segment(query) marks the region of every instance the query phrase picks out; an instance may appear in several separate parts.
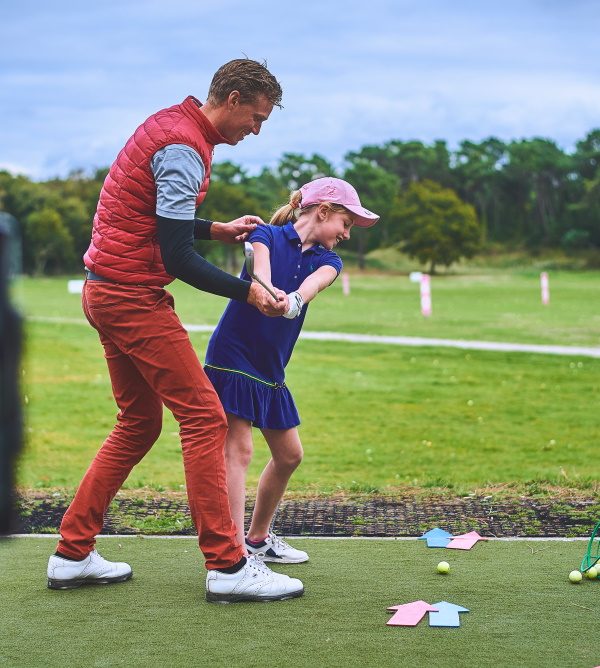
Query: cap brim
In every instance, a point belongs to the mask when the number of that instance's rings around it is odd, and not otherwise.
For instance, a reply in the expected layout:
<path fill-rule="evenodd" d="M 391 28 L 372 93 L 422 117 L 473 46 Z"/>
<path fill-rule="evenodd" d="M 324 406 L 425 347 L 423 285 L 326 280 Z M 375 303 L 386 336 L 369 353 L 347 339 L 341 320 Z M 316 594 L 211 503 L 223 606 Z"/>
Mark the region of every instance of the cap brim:
<path fill-rule="evenodd" d="M 354 214 L 354 224 L 359 227 L 367 228 L 376 224 L 380 217 L 377 215 L 361 206 L 349 205 L 344 204 L 344 207 Z"/>

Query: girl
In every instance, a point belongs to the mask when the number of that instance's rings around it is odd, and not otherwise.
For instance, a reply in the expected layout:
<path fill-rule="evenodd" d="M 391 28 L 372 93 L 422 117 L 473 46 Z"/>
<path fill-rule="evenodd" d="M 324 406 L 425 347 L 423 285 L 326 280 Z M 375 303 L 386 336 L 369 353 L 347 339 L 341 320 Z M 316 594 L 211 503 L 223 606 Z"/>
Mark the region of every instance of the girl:
<path fill-rule="evenodd" d="M 307 553 L 294 548 L 270 531 L 271 522 L 291 475 L 301 462 L 303 453 L 297 427 L 300 421 L 292 396 L 285 383 L 284 372 L 303 324 L 308 304 L 320 291 L 331 285 L 342 269 L 342 261 L 332 249 L 340 242 L 349 238 L 352 226 L 371 227 L 380 217 L 361 206 L 358 194 L 350 184 L 340 179 L 328 177 L 312 181 L 291 194 L 289 203 L 276 211 L 269 224 L 260 226 L 248 236 L 254 247 L 255 272 L 263 281 L 288 293 L 289 307 L 283 318 L 268 318 L 244 303 L 230 301 L 208 345 L 205 369 L 220 398 L 226 413 L 229 427 L 225 448 L 229 497 L 232 516 L 237 526 L 239 539 L 249 554 L 260 554 L 265 562 L 298 563 L 309 560 Z M 260 476 L 253 515 L 248 532 L 244 537 L 245 482 L 247 469 L 253 453 L 252 426 L 260 428 L 271 452 L 271 458 Z M 250 280 L 244 267 L 241 277 Z"/>

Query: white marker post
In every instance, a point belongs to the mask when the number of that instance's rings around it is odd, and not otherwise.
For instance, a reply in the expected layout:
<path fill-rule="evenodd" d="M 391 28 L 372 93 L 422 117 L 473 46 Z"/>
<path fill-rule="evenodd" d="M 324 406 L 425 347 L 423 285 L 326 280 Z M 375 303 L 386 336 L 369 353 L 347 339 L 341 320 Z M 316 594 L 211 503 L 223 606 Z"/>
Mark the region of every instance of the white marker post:
<path fill-rule="evenodd" d="M 68 293 L 73 294 L 81 294 L 83 289 L 84 280 L 68 280 L 67 287 Z"/>
<path fill-rule="evenodd" d="M 431 315 L 432 311 L 431 293 L 430 282 L 430 276 L 424 273 L 421 277 L 420 286 L 421 310 L 423 316 L 428 317 Z"/>
<path fill-rule="evenodd" d="M 550 299 L 549 290 L 549 281 L 547 272 L 543 272 L 540 274 L 541 294 L 541 298 L 542 304 L 546 305 L 549 304 Z"/>
<path fill-rule="evenodd" d="M 350 293 L 350 281 L 348 273 L 342 272 L 342 284 L 343 294 L 347 297 Z"/>

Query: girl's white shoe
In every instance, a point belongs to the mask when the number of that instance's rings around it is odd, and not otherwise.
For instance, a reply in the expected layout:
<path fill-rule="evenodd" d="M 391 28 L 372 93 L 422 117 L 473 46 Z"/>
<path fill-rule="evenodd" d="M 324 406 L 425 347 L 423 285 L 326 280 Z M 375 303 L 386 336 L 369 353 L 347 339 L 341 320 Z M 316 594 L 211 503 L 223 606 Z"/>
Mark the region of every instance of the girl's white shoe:
<path fill-rule="evenodd" d="M 286 564 L 302 563 L 308 561 L 309 557 L 307 553 L 293 547 L 272 532 L 267 535 L 267 538 L 258 545 L 253 545 L 249 543 L 247 537 L 245 541 L 246 547 L 249 554 L 263 555 L 259 558 L 266 562 L 274 562 Z"/>

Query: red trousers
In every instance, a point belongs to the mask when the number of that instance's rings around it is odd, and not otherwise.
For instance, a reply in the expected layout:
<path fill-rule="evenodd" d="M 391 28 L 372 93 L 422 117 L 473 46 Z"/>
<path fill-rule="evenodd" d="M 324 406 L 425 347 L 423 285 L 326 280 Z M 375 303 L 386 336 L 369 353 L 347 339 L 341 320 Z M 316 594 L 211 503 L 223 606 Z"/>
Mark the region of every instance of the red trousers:
<path fill-rule="evenodd" d="M 82 560 L 94 547 L 96 535 L 102 530 L 105 511 L 132 469 L 152 447 L 161 432 L 163 403 L 179 422 L 189 506 L 208 569 L 230 567 L 245 555 L 236 538 L 236 528 L 231 516 L 227 491 L 224 450 L 228 423 L 217 395 L 205 374 L 187 334 L 175 312 L 172 296 L 164 289 L 144 286 L 127 286 L 88 280 L 84 286 L 82 300 L 84 312 L 91 325 L 97 330 L 104 348 L 114 395 L 118 408 L 117 423 L 90 465 L 61 523 L 59 551 L 69 557 Z"/>

